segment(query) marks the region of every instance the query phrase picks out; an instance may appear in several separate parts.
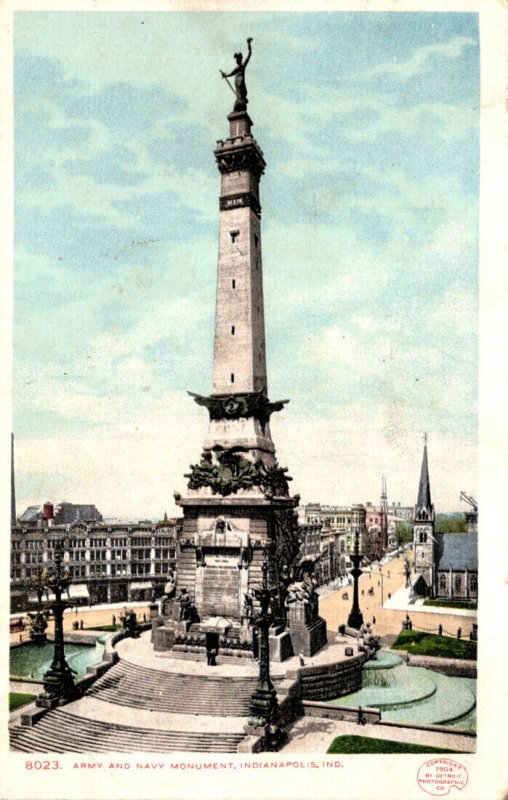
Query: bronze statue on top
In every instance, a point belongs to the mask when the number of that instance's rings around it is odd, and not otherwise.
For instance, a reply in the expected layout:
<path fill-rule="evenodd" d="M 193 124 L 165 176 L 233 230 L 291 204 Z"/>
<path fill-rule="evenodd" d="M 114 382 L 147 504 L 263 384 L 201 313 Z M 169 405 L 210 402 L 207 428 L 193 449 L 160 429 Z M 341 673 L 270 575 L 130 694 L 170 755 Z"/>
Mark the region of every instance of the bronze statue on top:
<path fill-rule="evenodd" d="M 252 38 L 247 38 L 248 54 L 244 62 L 242 52 L 233 54 L 237 65 L 230 73 L 220 70 L 222 77 L 226 79 L 234 76 L 235 89 L 228 83 L 236 95 L 236 100 L 234 106 L 234 111 L 241 111 L 246 110 L 248 101 L 247 94 L 247 89 L 245 81 L 245 70 L 252 54 L 252 45 L 251 47 Z"/>

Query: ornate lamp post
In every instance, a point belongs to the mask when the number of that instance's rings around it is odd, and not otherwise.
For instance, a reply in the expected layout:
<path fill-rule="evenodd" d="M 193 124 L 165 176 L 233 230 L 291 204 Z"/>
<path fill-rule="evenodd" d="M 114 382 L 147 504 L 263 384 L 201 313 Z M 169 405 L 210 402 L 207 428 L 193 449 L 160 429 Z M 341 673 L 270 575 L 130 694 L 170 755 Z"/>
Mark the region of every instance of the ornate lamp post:
<path fill-rule="evenodd" d="M 43 700 L 53 701 L 67 698 L 73 695 L 75 691 L 75 685 L 72 671 L 65 659 L 63 632 L 63 613 L 67 603 L 62 598 L 62 593 L 68 588 L 72 579 L 68 570 L 62 569 L 63 549 L 60 544 L 55 550 L 55 571 L 47 577 L 46 585 L 56 596 L 51 606 L 53 613 L 55 626 L 54 637 L 54 654 L 49 670 L 44 674 L 43 683 L 45 691 L 42 696 Z"/>
<path fill-rule="evenodd" d="M 253 590 L 253 594 L 260 603 L 261 609 L 255 620 L 255 627 L 258 633 L 259 655 L 259 679 L 254 693 L 251 699 L 250 713 L 255 717 L 262 718 L 265 725 L 269 722 L 274 710 L 277 706 L 276 691 L 270 679 L 269 648 L 269 640 L 268 635 L 270 626 L 273 620 L 272 614 L 269 610 L 272 597 L 272 593 L 268 588 L 267 574 L 269 565 L 265 561 L 262 566 L 262 590 Z"/>
<path fill-rule="evenodd" d="M 37 610 L 35 614 L 27 613 L 30 620 L 30 637 L 33 641 L 42 643 L 46 641 L 47 637 L 45 632 L 47 627 L 47 622 L 46 615 L 42 609 L 42 595 L 47 585 L 47 575 L 45 570 L 38 566 L 36 576 L 30 584 L 29 588 L 35 591 L 37 595 Z"/>
<path fill-rule="evenodd" d="M 353 577 L 353 602 L 351 611 L 349 615 L 347 625 L 352 628 L 360 629 L 364 621 L 362 613 L 359 606 L 358 593 L 358 580 L 363 571 L 360 568 L 360 564 L 363 556 L 359 552 L 359 531 L 357 527 L 355 534 L 355 549 L 354 553 L 351 557 L 354 567 L 351 573 Z"/>

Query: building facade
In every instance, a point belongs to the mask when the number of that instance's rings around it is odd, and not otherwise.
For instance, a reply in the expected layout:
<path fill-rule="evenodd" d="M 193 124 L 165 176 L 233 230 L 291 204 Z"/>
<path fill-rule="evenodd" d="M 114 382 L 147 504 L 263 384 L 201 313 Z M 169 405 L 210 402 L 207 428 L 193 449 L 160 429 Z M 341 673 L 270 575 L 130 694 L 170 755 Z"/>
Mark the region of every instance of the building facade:
<path fill-rule="evenodd" d="M 344 576 L 348 569 L 352 566 L 349 555 L 354 552 L 355 540 L 355 535 L 358 534 L 360 552 L 366 552 L 367 542 L 366 508 L 360 504 L 349 506 L 336 506 L 311 503 L 298 507 L 299 520 L 301 525 L 321 525 L 321 553 L 330 545 L 332 545 L 334 567 L 333 568 L 334 573 L 330 579 Z"/>
<path fill-rule="evenodd" d="M 18 523 L 11 531 L 11 611 L 22 611 L 33 607 L 37 599 L 30 587 L 40 570 L 52 569 L 55 547 L 63 543 L 65 565 L 72 573 L 73 581 L 69 589 L 69 597 L 76 605 L 151 600 L 153 596 L 161 596 L 169 573 L 176 569 L 177 539 L 181 524 L 167 519 L 157 524 L 115 524 L 87 523 L 80 520 L 64 525 L 40 525 L 24 526 Z"/>

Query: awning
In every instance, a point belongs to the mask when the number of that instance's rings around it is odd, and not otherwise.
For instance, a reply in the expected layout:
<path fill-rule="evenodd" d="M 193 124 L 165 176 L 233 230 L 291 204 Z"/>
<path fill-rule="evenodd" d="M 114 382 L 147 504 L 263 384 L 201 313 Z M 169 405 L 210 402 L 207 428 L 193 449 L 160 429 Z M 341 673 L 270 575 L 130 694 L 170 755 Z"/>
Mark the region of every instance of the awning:
<path fill-rule="evenodd" d="M 152 589 L 152 585 L 151 581 L 146 581 L 142 582 L 134 582 L 132 583 L 130 588 L 134 590 Z"/>
<path fill-rule="evenodd" d="M 56 599 L 54 593 L 50 593 L 43 591 L 41 598 L 41 603 L 52 601 Z M 31 603 L 38 604 L 38 598 L 37 593 L 29 593 L 28 597 L 28 601 Z"/>
<path fill-rule="evenodd" d="M 88 598 L 89 596 L 88 588 L 86 584 L 71 584 L 68 589 L 68 598 L 81 598 L 83 597 Z"/>

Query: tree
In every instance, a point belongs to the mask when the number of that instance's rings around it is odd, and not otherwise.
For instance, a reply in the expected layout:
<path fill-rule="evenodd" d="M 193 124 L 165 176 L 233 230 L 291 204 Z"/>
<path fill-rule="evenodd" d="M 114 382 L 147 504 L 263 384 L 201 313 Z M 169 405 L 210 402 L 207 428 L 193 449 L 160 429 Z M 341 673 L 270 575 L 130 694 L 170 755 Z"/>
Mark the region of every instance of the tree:
<path fill-rule="evenodd" d="M 413 528 L 412 524 L 406 521 L 402 521 L 397 523 L 396 530 L 396 537 L 399 548 L 408 543 L 412 541 L 413 537 Z"/>

